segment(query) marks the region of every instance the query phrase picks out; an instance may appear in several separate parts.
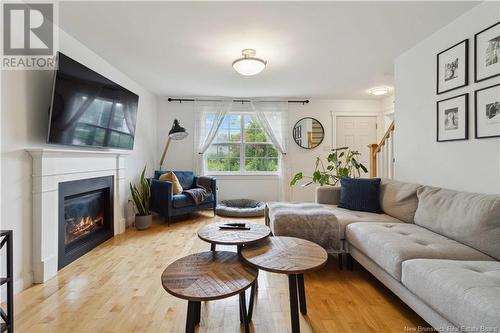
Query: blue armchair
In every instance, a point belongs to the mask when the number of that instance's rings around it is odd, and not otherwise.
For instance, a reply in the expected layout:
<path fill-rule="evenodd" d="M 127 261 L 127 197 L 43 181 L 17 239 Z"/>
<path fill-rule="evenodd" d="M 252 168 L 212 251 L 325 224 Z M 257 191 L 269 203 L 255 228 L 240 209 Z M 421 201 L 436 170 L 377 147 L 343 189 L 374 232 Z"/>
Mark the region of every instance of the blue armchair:
<path fill-rule="evenodd" d="M 191 197 L 184 193 L 173 195 L 172 183 L 167 181 L 160 181 L 159 176 L 170 171 L 160 171 L 156 170 L 154 174 L 151 187 L 150 210 L 166 218 L 168 225 L 170 222 L 172 217 L 177 216 L 184 215 L 198 210 L 213 209 L 215 216 L 216 202 L 216 179 L 212 178 L 211 186 L 212 188 L 212 192 L 208 198 L 200 204 L 196 205 Z M 192 171 L 174 171 L 174 172 L 183 188 L 184 189 L 188 189 L 196 186 L 197 178 Z"/>

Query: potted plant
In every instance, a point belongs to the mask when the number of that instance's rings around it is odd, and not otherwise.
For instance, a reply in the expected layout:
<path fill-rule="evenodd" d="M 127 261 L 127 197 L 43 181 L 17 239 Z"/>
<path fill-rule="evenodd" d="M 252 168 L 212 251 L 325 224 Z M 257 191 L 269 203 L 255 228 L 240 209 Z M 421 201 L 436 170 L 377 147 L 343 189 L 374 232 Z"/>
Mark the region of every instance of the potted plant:
<path fill-rule="evenodd" d="M 321 157 L 317 157 L 314 171 L 312 176 L 304 176 L 302 171 L 295 175 L 290 183 L 291 186 L 295 186 L 301 179 L 308 179 L 311 181 L 301 186 L 307 186 L 314 183 L 324 186 L 325 185 L 336 186 L 342 177 L 351 177 L 353 178 L 360 177 L 362 172 L 366 173 L 368 171 L 364 165 L 356 160 L 360 154 L 357 150 L 351 150 L 347 147 L 342 147 L 331 150 L 333 151 L 327 156 L 326 164 Z"/>
<path fill-rule="evenodd" d="M 151 195 L 151 180 L 144 177 L 146 169 L 146 165 L 141 174 L 138 185 L 130 183 L 130 188 L 132 196 L 132 199 L 136 213 L 135 218 L 135 227 L 139 230 L 143 230 L 149 228 L 152 224 L 152 215 L 149 209 L 149 203 Z"/>

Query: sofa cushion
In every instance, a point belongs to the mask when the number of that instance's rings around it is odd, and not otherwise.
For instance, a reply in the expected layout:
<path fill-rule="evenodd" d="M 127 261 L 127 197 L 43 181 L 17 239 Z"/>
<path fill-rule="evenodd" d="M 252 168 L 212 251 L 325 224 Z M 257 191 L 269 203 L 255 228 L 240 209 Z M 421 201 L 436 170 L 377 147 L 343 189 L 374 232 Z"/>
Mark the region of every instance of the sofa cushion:
<path fill-rule="evenodd" d="M 323 205 L 333 211 L 338 221 L 339 227 L 339 233 L 340 239 L 345 239 L 345 230 L 347 226 L 352 223 L 359 222 L 369 222 L 378 223 L 382 222 L 393 223 L 402 223 L 404 222 L 386 214 L 382 214 L 350 210 L 339 207 L 335 205 Z"/>
<path fill-rule="evenodd" d="M 500 262 L 438 260 L 416 259 L 403 262 L 402 267 L 402 282 L 407 288 L 444 317 L 448 319 L 458 327 L 478 328 L 483 327 L 494 327 L 498 329 L 500 325 Z"/>
<path fill-rule="evenodd" d="M 181 194 L 173 195 L 172 202 L 172 206 L 175 208 L 179 208 L 191 206 L 195 206 L 195 204 L 192 198 L 188 195 L 184 193 Z M 213 193 L 210 193 L 208 197 L 202 202 L 202 204 L 207 203 L 213 201 Z"/>
<path fill-rule="evenodd" d="M 189 189 L 194 187 L 195 186 L 194 181 L 194 176 L 193 172 L 187 171 L 174 171 L 181 184 L 184 190 L 185 189 Z"/>
<path fill-rule="evenodd" d="M 375 213 L 382 213 L 380 206 L 380 178 L 370 179 L 357 179 L 345 177 L 342 177 L 340 181 L 341 185 L 339 207 L 353 210 L 370 212 Z"/>
<path fill-rule="evenodd" d="M 500 195 L 492 195 L 461 192 L 427 186 L 423 186 L 417 190 L 419 202 L 415 217 L 415 223 L 426 228 L 470 246 L 490 256 L 500 260 Z"/>
<path fill-rule="evenodd" d="M 190 196 L 183 193 L 181 194 L 179 194 L 173 195 L 172 202 L 172 206 L 175 208 L 179 208 L 183 207 L 192 206 L 194 205 L 194 201 L 193 200 Z"/>
<path fill-rule="evenodd" d="M 403 221 L 407 223 L 414 223 L 414 215 L 418 205 L 417 190 L 421 185 L 403 182 L 387 179 L 382 179 L 380 189 L 380 204 L 384 213 Z"/>
<path fill-rule="evenodd" d="M 470 260 L 493 260 L 492 258 L 472 248 L 440 235 L 414 224 L 400 223 L 362 223 L 349 224 L 346 229 L 346 238 L 349 243 L 349 246 L 353 246 L 369 257 L 389 274 L 399 281 L 401 278 L 401 265 L 403 261 L 416 258 Z"/>
<path fill-rule="evenodd" d="M 319 204 L 336 205 L 339 203 L 340 199 L 340 187 L 338 186 L 324 185 L 326 186 L 319 186 L 316 188 L 315 195 L 315 202 Z"/>

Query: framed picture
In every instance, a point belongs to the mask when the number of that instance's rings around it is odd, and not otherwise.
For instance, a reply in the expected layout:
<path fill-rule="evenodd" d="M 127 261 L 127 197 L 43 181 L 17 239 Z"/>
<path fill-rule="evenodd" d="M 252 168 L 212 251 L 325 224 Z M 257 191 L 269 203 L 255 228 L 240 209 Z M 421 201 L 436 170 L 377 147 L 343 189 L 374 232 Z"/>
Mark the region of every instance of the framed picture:
<path fill-rule="evenodd" d="M 492 86 L 481 89 L 475 91 L 475 138 L 485 138 L 500 137 L 500 83 Z"/>
<path fill-rule="evenodd" d="M 474 38 L 475 54 L 475 82 L 479 82 L 496 76 L 500 75 L 500 22 L 495 24 L 476 34 Z"/>
<path fill-rule="evenodd" d="M 468 85 L 468 39 L 463 41 L 441 52 L 437 56 L 437 94 L 440 94 Z"/>
<path fill-rule="evenodd" d="M 463 140 L 468 140 L 468 94 L 463 94 L 443 100 L 437 102 L 437 142 Z"/>

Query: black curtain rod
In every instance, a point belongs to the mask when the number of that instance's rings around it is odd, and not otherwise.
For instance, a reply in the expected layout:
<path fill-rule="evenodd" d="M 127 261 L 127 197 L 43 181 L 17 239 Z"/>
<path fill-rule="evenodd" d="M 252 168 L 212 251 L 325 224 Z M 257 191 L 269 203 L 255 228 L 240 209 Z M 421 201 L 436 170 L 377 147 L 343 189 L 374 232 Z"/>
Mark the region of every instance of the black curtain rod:
<path fill-rule="evenodd" d="M 170 102 L 180 102 L 178 103 L 187 102 L 192 102 L 196 101 L 195 99 L 179 98 L 168 98 L 169 103 Z M 302 103 L 302 105 L 309 103 L 308 99 L 304 100 L 294 100 L 286 101 L 289 103 Z M 233 102 L 242 104 L 251 102 L 250 100 L 238 99 L 234 99 Z M 202 99 L 197 101 L 217 102 L 221 102 L 223 100 L 209 100 Z"/>

